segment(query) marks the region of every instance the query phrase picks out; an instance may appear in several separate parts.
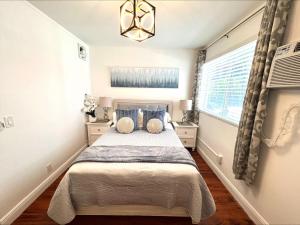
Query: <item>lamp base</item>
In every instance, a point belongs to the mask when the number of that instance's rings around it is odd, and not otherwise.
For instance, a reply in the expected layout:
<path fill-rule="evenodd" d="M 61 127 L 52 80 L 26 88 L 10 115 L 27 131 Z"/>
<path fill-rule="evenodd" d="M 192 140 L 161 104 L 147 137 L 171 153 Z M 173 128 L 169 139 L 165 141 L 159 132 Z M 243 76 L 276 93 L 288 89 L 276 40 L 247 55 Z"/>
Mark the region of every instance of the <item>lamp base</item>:
<path fill-rule="evenodd" d="M 188 114 L 187 116 L 188 112 L 187 111 L 183 111 L 182 123 L 187 122 L 188 118 Z"/>
<path fill-rule="evenodd" d="M 108 112 L 108 108 L 106 107 L 103 108 L 104 112 L 104 115 L 103 120 L 107 122 L 109 121 Z"/>

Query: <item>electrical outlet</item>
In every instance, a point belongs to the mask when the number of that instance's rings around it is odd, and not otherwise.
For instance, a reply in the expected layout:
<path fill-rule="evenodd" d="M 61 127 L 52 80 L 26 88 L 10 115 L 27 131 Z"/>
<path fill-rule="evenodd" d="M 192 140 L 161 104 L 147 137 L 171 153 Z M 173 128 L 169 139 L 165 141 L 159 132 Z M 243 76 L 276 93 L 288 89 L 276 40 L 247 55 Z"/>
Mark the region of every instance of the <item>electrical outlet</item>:
<path fill-rule="evenodd" d="M 5 128 L 9 128 L 14 127 L 14 120 L 12 116 L 7 116 L 3 118 L 4 120 L 4 122 Z"/>
<path fill-rule="evenodd" d="M 46 167 L 47 173 L 49 174 L 53 171 L 53 167 L 51 163 L 48 163 Z"/>
<path fill-rule="evenodd" d="M 222 165 L 220 164 L 222 164 L 223 156 L 222 154 L 218 154 L 217 159 L 218 157 L 218 164 Z"/>

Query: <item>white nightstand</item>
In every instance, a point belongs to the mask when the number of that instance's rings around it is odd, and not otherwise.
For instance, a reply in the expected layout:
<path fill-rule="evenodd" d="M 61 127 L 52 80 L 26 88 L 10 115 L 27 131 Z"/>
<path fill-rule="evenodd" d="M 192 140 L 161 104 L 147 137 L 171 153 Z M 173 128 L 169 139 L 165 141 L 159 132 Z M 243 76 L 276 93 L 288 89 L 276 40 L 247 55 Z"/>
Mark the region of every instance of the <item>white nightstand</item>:
<path fill-rule="evenodd" d="M 193 148 L 191 149 L 194 151 L 196 147 L 196 145 L 197 131 L 198 127 L 197 125 L 191 122 L 187 122 L 190 124 L 182 124 L 178 122 L 172 122 L 174 128 L 182 143 L 185 147 Z"/>
<path fill-rule="evenodd" d="M 93 122 L 95 123 L 88 122 L 86 123 L 87 127 L 88 135 L 88 141 L 89 145 L 91 145 L 102 135 L 109 129 L 110 129 L 111 125 L 112 125 L 112 121 L 107 121 L 109 122 Z"/>

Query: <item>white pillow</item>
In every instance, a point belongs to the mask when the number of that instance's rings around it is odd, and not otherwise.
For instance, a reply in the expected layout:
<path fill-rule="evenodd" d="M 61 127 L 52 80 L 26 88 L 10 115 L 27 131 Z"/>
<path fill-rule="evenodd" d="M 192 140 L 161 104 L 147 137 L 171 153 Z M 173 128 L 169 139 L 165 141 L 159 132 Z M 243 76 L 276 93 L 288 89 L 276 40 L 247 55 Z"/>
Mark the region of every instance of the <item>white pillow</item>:
<path fill-rule="evenodd" d="M 166 113 L 165 111 L 164 122 L 166 128 L 167 124 L 171 122 L 172 120 L 170 115 L 167 111 Z"/>
<path fill-rule="evenodd" d="M 139 109 L 138 114 L 138 128 L 141 129 L 143 128 L 143 113 L 141 109 Z"/>
<path fill-rule="evenodd" d="M 115 127 L 117 123 L 117 116 L 115 110 L 113 113 L 113 126 L 111 127 Z"/>
<path fill-rule="evenodd" d="M 133 132 L 134 128 L 134 121 L 129 117 L 122 117 L 122 118 L 118 120 L 116 127 L 118 132 L 121 133 L 128 134 L 132 132 Z"/>
<path fill-rule="evenodd" d="M 154 119 L 150 119 L 147 123 L 147 130 L 149 133 L 156 134 L 161 133 L 163 129 L 163 125 L 162 121 L 156 118 L 152 118 Z"/>

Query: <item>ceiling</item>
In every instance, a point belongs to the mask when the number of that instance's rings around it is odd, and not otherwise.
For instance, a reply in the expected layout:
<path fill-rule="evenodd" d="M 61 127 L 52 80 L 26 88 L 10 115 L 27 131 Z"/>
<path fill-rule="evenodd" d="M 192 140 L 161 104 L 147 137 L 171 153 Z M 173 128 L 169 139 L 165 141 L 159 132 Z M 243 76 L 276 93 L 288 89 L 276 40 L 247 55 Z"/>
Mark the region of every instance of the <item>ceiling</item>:
<path fill-rule="evenodd" d="M 110 46 L 137 46 L 157 48 L 198 48 L 206 45 L 223 33 L 249 14 L 262 5 L 265 1 L 245 0 L 219 0 L 169 1 L 162 1 L 154 0 L 150 1 L 156 8 L 156 33 L 154 37 L 140 43 L 121 36 L 119 28 L 120 6 L 124 1 L 118 1 L 114 0 L 106 1 L 77 1 L 64 0 L 56 1 L 34 0 L 30 2 L 53 19 L 87 43 L 91 45 Z"/>

